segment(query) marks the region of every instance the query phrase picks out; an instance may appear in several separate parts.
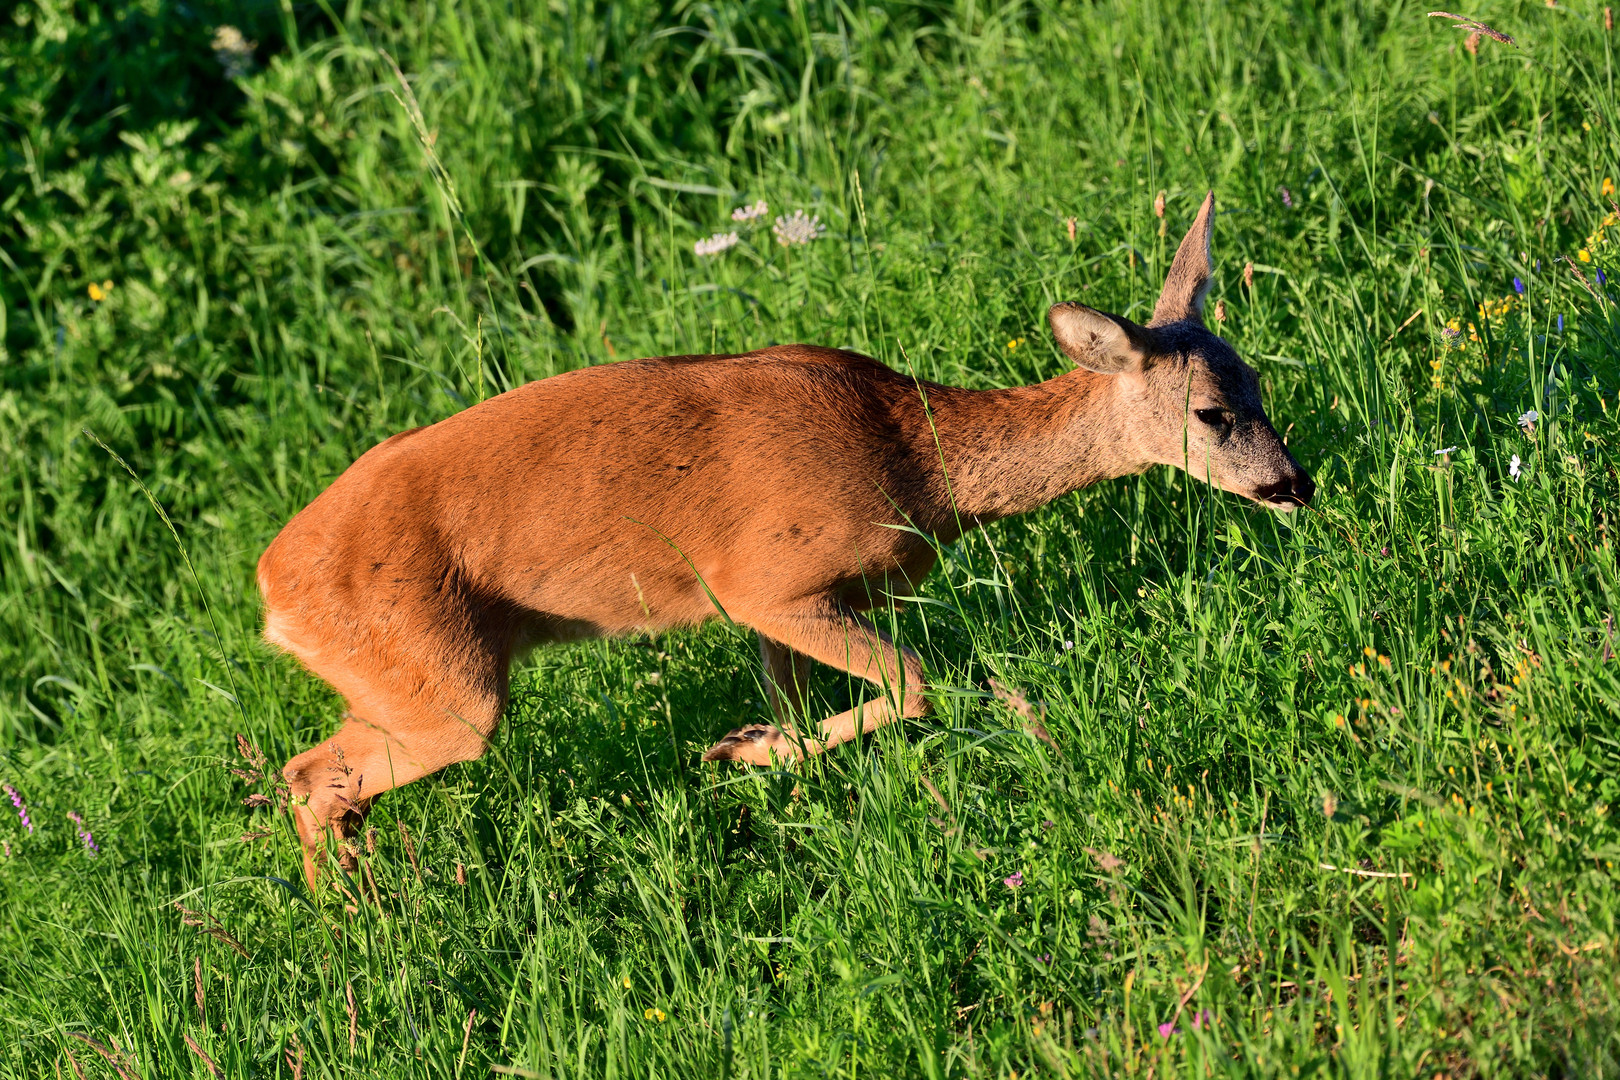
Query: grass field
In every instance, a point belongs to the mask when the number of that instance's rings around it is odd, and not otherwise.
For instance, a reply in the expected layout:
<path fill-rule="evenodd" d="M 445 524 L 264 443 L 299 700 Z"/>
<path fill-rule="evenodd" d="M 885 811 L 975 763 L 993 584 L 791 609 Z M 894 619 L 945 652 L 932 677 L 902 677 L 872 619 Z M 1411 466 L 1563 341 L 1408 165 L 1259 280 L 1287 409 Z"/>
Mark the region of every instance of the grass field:
<path fill-rule="evenodd" d="M 1620 671 L 1613 510 L 1620 492 L 1620 322 L 1605 274 L 1620 269 L 1614 40 L 1601 5 L 1485 0 L 1466 12 L 1516 39 L 1503 44 L 1401 3 L 834 3 L 829 0 L 590 4 L 577 0 L 24 0 L 0 19 L 0 774 L 18 811 L 0 802 L 0 1077 L 575 1077 L 1620 1076 Z M 369 822 L 358 912 L 304 890 L 289 819 L 243 800 L 273 790 L 266 771 L 331 731 L 341 706 L 328 690 L 260 642 L 254 561 L 283 523 L 374 442 L 523 382 L 618 358 L 804 342 L 851 347 L 929 379 L 988 388 L 1066 371 L 1043 323 L 1048 304 L 1070 298 L 1145 320 L 1174 245 L 1207 188 L 1216 189 L 1219 330 L 1260 370 L 1271 416 L 1321 488 L 1310 512 L 1273 516 L 1165 469 L 1104 484 L 955 544 L 898 625 L 939 686 L 934 712 L 792 774 L 704 766 L 702 748 L 767 712 L 752 641 L 734 628 L 547 650 L 523 666 L 494 752 L 383 798 Z M 828 227 L 811 245 L 781 248 L 767 222 L 802 208 Z M 1031 737 L 991 678 L 1041 709 L 1055 749 Z M 855 687 L 822 670 L 817 700 L 844 709 Z M 736 228 L 737 247 L 699 258 L 694 241 Z M 731 210 L 764 199 L 764 223 L 734 224 Z"/>

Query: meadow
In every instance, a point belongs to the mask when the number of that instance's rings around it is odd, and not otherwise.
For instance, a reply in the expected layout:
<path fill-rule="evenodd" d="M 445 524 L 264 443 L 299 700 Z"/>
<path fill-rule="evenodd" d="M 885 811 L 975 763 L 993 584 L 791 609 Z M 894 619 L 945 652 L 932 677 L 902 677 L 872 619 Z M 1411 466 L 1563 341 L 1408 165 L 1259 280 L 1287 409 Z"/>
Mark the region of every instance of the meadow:
<path fill-rule="evenodd" d="M 1620 674 L 1614 510 L 1620 490 L 1620 220 L 1613 17 L 1590 0 L 1484 0 L 1466 11 L 1510 42 L 1399 2 L 837 0 L 315 0 L 20 0 L 0 18 L 0 779 L 0 1077 L 550 1077 L 1615 1076 L 1620 1073 Z M 307 892 L 273 768 L 331 732 L 342 704 L 260 638 L 254 562 L 282 524 L 373 443 L 532 379 L 616 359 L 806 342 L 852 348 L 924 378 L 980 388 L 1036 381 L 1068 369 L 1044 325 L 1047 305 L 1070 298 L 1145 321 L 1175 244 L 1207 189 L 1216 190 L 1217 328 L 1259 370 L 1270 415 L 1320 487 L 1310 511 L 1274 515 L 1167 469 L 1102 484 L 948 546 L 922 594 L 890 617 L 931 670 L 935 711 L 791 771 L 701 764 L 716 737 L 768 715 L 752 638 L 733 627 L 540 651 L 515 673 L 512 703 L 490 754 L 381 799 L 346 891 Z M 769 223 L 797 210 L 820 219 L 819 239 L 783 247 Z M 820 669 L 815 699 L 837 711 L 860 689 Z M 693 244 L 734 230 L 738 243 L 706 257 Z"/>

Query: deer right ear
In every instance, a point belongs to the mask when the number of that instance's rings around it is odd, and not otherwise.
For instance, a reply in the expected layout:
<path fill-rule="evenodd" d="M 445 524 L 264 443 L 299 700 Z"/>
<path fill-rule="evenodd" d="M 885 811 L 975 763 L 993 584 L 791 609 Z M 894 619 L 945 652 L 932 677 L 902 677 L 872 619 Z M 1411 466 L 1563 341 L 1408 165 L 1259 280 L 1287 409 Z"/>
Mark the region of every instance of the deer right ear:
<path fill-rule="evenodd" d="M 1149 355 L 1150 331 L 1128 320 L 1073 302 L 1055 304 L 1049 311 L 1048 318 L 1059 348 L 1078 366 L 1100 374 L 1114 375 L 1143 370 Z"/>

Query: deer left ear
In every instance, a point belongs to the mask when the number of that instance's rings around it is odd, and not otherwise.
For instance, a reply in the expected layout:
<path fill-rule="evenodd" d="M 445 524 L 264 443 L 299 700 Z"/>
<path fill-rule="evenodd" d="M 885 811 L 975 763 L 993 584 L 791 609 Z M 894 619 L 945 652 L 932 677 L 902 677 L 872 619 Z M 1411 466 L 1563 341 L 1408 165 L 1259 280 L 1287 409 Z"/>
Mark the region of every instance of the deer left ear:
<path fill-rule="evenodd" d="M 1211 249 L 1214 215 L 1214 195 L 1212 189 L 1207 195 L 1191 227 L 1179 247 L 1169 271 L 1149 325 L 1157 326 L 1180 321 L 1202 322 L 1205 298 L 1210 288 L 1213 271 Z"/>
<path fill-rule="evenodd" d="M 1073 302 L 1063 302 L 1050 307 L 1048 317 L 1056 341 L 1062 351 L 1078 366 L 1099 374 L 1112 375 L 1141 372 L 1146 365 L 1152 349 L 1151 332 L 1126 319 Z"/>

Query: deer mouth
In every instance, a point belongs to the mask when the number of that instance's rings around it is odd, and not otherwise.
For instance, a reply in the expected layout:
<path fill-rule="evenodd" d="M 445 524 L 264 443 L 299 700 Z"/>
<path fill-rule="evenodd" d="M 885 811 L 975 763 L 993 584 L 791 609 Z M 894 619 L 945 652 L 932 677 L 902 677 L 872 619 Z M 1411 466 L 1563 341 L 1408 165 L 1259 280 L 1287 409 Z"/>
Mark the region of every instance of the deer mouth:
<path fill-rule="evenodd" d="M 1251 500 L 1268 508 L 1290 513 L 1309 504 L 1314 496 L 1316 487 L 1313 480 L 1306 474 L 1302 472 L 1296 475 L 1284 477 L 1273 483 L 1259 487 L 1247 495 Z"/>

